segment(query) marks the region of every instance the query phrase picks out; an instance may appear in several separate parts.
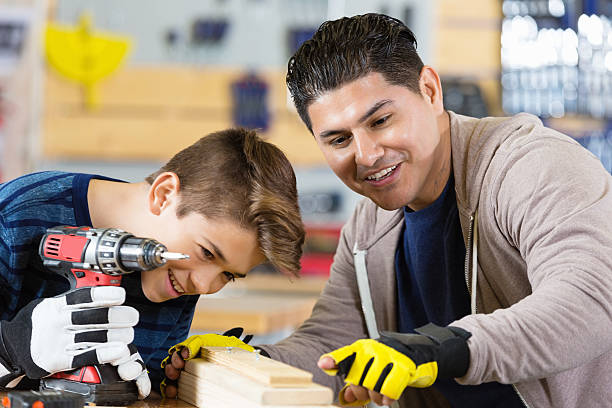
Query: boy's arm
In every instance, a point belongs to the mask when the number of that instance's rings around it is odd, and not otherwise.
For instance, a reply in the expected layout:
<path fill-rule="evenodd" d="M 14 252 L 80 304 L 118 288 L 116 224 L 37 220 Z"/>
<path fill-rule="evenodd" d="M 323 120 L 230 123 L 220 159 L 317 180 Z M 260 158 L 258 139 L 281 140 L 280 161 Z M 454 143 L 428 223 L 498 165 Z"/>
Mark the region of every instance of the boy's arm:
<path fill-rule="evenodd" d="M 168 335 L 165 342 L 151 356 L 147 365 L 152 384 L 152 391 L 160 392 L 160 386 L 165 377 L 164 370 L 161 363 L 169 356 L 169 351 L 172 347 L 185 340 L 188 336 L 196 304 L 199 296 L 193 296 L 191 300 L 184 307 L 178 320 L 178 324 L 174 326 L 172 330 Z"/>

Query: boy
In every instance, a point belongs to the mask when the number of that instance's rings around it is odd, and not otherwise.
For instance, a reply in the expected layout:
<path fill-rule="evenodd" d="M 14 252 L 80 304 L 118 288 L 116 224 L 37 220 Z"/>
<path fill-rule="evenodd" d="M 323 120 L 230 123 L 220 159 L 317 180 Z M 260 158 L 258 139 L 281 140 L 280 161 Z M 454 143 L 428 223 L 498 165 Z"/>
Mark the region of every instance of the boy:
<path fill-rule="evenodd" d="M 209 135 L 175 155 L 165 166 L 141 183 L 128 183 L 93 175 L 53 172 L 34 173 L 0 185 L 0 385 L 9 388 L 17 386 L 23 378 L 37 379 L 58 371 L 96 363 L 110 363 L 117 366 L 119 374 L 124 380 L 136 380 L 141 399 L 147 396 L 151 387 L 145 366 L 156 390 L 162 378 L 160 363 L 170 347 L 186 338 L 199 295 L 217 292 L 228 282 L 245 277 L 254 266 L 267 261 L 286 273 L 298 273 L 304 233 L 299 211 L 294 173 L 288 160 L 278 148 L 260 139 L 252 130 L 230 129 Z M 68 282 L 43 270 L 38 254 L 38 243 L 47 228 L 59 225 L 88 226 L 96 228 L 119 228 L 141 237 L 153 238 L 163 243 L 169 250 L 190 255 L 189 260 L 169 261 L 162 267 L 147 272 L 124 275 L 120 288 L 104 287 L 76 291 L 72 294 L 58 296 L 68 290 Z M 93 321 L 92 308 L 104 311 L 104 319 Z M 85 322 L 75 323 L 74 314 L 80 314 Z"/>

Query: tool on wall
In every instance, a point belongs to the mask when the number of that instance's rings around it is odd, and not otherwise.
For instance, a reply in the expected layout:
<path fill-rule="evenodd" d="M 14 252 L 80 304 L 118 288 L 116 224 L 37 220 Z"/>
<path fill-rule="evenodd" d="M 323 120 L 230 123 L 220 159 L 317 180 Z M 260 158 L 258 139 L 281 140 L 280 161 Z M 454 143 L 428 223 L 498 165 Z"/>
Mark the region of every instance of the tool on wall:
<path fill-rule="evenodd" d="M 93 108 L 97 102 L 95 86 L 99 81 L 116 71 L 127 54 L 130 47 L 130 41 L 127 37 L 114 34 L 93 32 L 91 16 L 83 14 L 80 18 L 78 27 L 74 27 L 51 23 L 47 27 L 45 39 L 45 49 L 48 62 L 54 68 L 63 76 L 82 85 L 84 98 L 84 103 L 87 108 Z"/>

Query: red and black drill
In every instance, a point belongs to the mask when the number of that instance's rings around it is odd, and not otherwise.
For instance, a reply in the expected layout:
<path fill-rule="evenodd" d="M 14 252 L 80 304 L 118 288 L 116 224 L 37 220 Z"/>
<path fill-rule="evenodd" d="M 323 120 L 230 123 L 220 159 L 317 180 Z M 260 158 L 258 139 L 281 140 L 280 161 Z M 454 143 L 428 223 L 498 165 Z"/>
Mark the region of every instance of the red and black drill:
<path fill-rule="evenodd" d="M 40 243 L 39 253 L 46 268 L 68 279 L 71 289 L 84 287 L 107 286 L 120 286 L 121 276 L 131 272 L 152 270 L 162 266 L 169 260 L 188 259 L 188 255 L 178 253 L 168 252 L 166 247 L 155 239 L 137 237 L 125 231 L 113 228 L 99 229 L 84 227 L 58 226 L 47 230 Z M 129 404 L 139 398 L 136 384 L 120 379 L 115 367 L 109 364 L 100 365 L 79 368 L 72 371 L 57 373 L 42 379 L 40 386 L 41 390 L 53 389 L 67 391 L 84 395 L 87 402 L 103 405 Z"/>

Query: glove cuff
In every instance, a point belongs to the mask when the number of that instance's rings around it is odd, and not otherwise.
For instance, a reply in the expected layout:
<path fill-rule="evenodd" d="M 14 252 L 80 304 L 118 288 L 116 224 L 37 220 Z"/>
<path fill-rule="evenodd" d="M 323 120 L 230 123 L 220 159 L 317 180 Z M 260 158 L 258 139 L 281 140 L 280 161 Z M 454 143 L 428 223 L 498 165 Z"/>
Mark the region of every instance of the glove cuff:
<path fill-rule="evenodd" d="M 438 374 L 437 378 L 445 379 L 462 377 L 467 373 L 470 361 L 470 352 L 467 343 L 467 339 L 471 337 L 471 333 L 461 328 L 452 326 L 444 327 L 438 326 L 431 324 L 415 329 L 416 332 L 427 337 L 438 345 L 436 352 L 436 359 L 438 363 Z"/>

